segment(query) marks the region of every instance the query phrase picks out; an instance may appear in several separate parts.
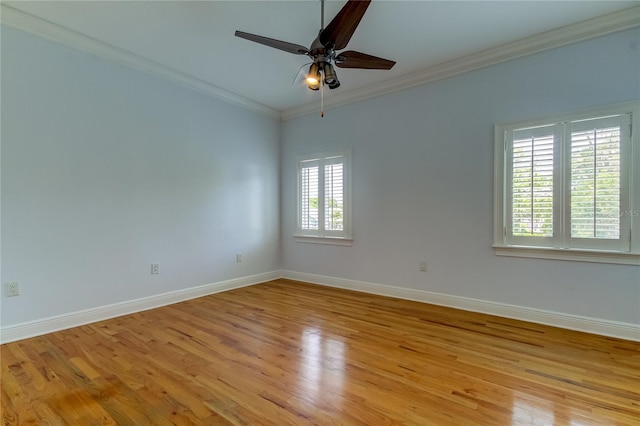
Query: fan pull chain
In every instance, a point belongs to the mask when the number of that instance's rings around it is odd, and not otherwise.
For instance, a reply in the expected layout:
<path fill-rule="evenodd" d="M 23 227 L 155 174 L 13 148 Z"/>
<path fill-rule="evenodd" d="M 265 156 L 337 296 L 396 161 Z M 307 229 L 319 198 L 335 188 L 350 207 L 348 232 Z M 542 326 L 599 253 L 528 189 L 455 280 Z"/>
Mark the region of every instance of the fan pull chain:
<path fill-rule="evenodd" d="M 325 117 L 324 116 L 324 79 L 322 79 L 321 82 L 320 86 L 321 102 L 321 118 Z"/>

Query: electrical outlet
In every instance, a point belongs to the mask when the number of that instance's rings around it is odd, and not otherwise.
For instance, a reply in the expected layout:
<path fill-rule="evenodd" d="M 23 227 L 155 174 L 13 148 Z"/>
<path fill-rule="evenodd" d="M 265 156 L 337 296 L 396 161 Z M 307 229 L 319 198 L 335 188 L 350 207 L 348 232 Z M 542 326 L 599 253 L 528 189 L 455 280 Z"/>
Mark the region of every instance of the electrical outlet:
<path fill-rule="evenodd" d="M 20 295 L 20 286 L 19 282 L 11 282 L 9 283 L 8 284 L 8 290 L 7 292 L 8 296 L 16 296 Z"/>
<path fill-rule="evenodd" d="M 240 263 L 241 261 L 242 263 L 242 255 L 243 254 L 240 253 L 236 254 L 236 262 Z"/>
<path fill-rule="evenodd" d="M 421 261 L 419 264 L 419 270 L 423 272 L 427 271 L 427 262 L 425 261 Z"/>
<path fill-rule="evenodd" d="M 151 274 L 154 275 L 159 274 L 159 264 L 151 264 Z"/>

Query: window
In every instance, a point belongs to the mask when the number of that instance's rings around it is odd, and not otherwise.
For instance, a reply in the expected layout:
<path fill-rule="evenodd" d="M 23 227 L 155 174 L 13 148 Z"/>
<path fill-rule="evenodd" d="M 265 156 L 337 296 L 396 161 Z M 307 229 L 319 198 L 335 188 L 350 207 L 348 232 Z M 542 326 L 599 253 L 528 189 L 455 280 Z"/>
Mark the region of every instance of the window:
<path fill-rule="evenodd" d="M 551 120 L 496 126 L 496 169 L 494 246 L 498 255 L 558 258 L 640 264 L 640 249 L 637 237 L 632 235 L 632 224 L 640 225 L 638 187 L 640 172 L 637 158 L 639 150 L 637 138 L 632 139 L 632 120 L 637 118 L 637 106 L 626 105 L 595 112 L 578 114 Z"/>
<path fill-rule="evenodd" d="M 350 239 L 350 209 L 349 178 L 350 156 L 346 154 L 338 154 L 334 155 L 316 155 L 298 159 L 298 169 L 297 236 L 304 237 L 343 239 Z"/>

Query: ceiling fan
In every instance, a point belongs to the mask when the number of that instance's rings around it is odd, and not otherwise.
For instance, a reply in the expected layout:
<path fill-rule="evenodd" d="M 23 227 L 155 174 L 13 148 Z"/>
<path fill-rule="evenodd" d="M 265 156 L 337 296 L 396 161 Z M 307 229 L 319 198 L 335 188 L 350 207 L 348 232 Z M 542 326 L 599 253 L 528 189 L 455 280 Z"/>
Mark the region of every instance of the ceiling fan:
<path fill-rule="evenodd" d="M 307 87 L 312 90 L 319 90 L 323 85 L 327 85 L 331 90 L 340 86 L 334 67 L 343 68 L 374 69 L 390 70 L 396 62 L 355 51 L 346 51 L 338 53 L 337 51 L 345 49 L 372 0 L 349 0 L 328 25 L 324 29 L 324 0 L 321 0 L 321 28 L 318 35 L 309 48 L 296 44 L 239 31 L 235 31 L 235 36 L 291 53 L 299 55 L 307 55 L 313 60 L 306 78 Z"/>

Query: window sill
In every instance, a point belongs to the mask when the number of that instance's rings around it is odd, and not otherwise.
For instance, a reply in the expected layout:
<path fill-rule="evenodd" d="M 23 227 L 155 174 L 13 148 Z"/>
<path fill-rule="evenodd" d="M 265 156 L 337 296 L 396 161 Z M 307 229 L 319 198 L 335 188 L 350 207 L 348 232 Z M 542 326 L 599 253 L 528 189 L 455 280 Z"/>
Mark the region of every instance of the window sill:
<path fill-rule="evenodd" d="M 331 237 L 308 236 L 304 235 L 294 235 L 294 241 L 302 243 L 323 244 L 329 245 L 348 246 L 352 246 L 353 241 L 351 238 Z"/>
<path fill-rule="evenodd" d="M 535 247 L 494 245 L 495 253 L 498 256 L 518 257 L 546 259 L 576 261 L 598 263 L 604 263 L 630 265 L 640 265 L 640 253 L 632 253 L 605 251 L 570 249 L 560 249 Z"/>

